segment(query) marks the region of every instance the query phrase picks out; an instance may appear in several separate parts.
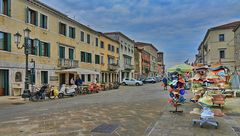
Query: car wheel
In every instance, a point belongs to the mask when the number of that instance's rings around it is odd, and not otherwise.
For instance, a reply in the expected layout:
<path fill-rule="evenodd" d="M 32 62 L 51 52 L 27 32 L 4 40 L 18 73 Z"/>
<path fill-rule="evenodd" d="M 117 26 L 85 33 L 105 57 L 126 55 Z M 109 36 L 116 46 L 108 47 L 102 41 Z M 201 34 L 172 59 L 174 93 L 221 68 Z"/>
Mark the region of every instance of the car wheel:
<path fill-rule="evenodd" d="M 136 86 L 140 86 L 140 84 L 138 83 L 136 83 Z"/>
<path fill-rule="evenodd" d="M 123 84 L 124 85 L 126 86 L 127 85 L 124 81 Z"/>

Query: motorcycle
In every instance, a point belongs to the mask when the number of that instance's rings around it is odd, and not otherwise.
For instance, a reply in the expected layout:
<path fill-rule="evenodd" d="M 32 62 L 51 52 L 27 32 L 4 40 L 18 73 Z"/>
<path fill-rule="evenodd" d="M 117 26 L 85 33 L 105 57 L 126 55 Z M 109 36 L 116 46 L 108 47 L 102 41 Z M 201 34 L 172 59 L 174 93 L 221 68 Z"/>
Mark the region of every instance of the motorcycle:
<path fill-rule="evenodd" d="M 63 84 L 60 89 L 58 96 L 58 98 L 63 98 L 65 96 L 69 96 L 73 97 L 76 93 L 76 90 L 77 86 L 75 85 L 71 85 L 70 87 L 66 87 L 66 86 L 67 85 Z"/>
<path fill-rule="evenodd" d="M 50 99 L 54 99 L 58 96 L 59 92 L 57 88 L 58 87 L 48 85 L 47 92 L 46 91 L 46 96 Z"/>
<path fill-rule="evenodd" d="M 41 100 L 45 100 L 45 96 L 47 96 L 45 94 L 46 90 L 48 87 L 48 85 L 43 85 L 40 89 L 40 90 L 35 91 L 37 92 L 31 92 L 29 99 L 30 100 L 35 102 Z"/>

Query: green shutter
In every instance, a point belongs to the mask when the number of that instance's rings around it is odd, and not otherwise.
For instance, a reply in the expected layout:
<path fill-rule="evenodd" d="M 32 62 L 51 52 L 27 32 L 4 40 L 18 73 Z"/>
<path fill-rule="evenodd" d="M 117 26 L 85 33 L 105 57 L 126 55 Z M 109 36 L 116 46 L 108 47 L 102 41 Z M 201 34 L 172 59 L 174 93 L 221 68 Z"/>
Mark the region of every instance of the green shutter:
<path fill-rule="evenodd" d="M 48 17 L 46 16 L 45 15 L 44 23 L 44 27 L 47 29 L 48 28 L 47 21 Z"/>
<path fill-rule="evenodd" d="M 37 55 L 37 47 L 33 46 L 34 50 L 34 55 Z M 33 43 L 34 45 L 34 41 L 33 39 Z"/>
<path fill-rule="evenodd" d="M 11 34 L 9 32 L 7 35 L 7 51 L 11 52 Z"/>
<path fill-rule="evenodd" d="M 61 22 L 59 22 L 59 34 L 61 34 Z"/>
<path fill-rule="evenodd" d="M 69 37 L 73 38 L 72 37 L 72 29 L 73 28 L 69 27 Z"/>
<path fill-rule="evenodd" d="M 43 42 L 39 41 L 39 56 L 42 56 L 42 43 Z"/>
<path fill-rule="evenodd" d="M 11 0 L 8 0 L 7 7 L 8 5 L 7 10 L 8 8 L 7 15 L 10 16 L 11 16 Z"/>
<path fill-rule="evenodd" d="M 73 28 L 73 38 L 75 38 L 75 28 Z"/>
<path fill-rule="evenodd" d="M 29 18 L 28 20 L 29 16 L 29 13 L 28 15 L 29 10 L 28 6 L 26 9 L 26 13 L 24 14 L 26 14 L 26 18 L 25 22 L 28 23 L 29 23 Z"/>
<path fill-rule="evenodd" d="M 48 49 L 47 52 L 48 50 L 47 54 L 49 58 L 50 57 L 51 47 L 50 48 L 51 44 L 49 42 L 48 45 Z"/>
<path fill-rule="evenodd" d="M 38 13 L 39 12 L 35 11 L 36 12 L 35 25 L 38 26 Z"/>
<path fill-rule="evenodd" d="M 43 21 L 43 16 L 44 15 L 40 14 L 40 27 L 43 28 L 44 28 Z"/>

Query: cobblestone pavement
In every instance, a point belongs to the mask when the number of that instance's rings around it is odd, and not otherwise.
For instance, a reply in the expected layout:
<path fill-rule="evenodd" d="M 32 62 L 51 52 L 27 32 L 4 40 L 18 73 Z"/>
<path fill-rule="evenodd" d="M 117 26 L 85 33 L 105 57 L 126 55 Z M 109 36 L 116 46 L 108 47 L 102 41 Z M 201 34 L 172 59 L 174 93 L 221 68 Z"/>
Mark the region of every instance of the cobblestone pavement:
<path fill-rule="evenodd" d="M 51 101 L 47 101 L 35 103 L 28 102 L 22 105 L 17 105 L 10 103 L 0 104 L 0 136 L 59 136 L 88 136 L 92 135 L 101 136 L 107 136 L 107 134 L 91 133 L 91 130 L 104 123 L 121 125 L 120 126 L 117 131 L 110 136 L 122 135 L 123 136 L 161 136 L 163 135 L 170 136 L 174 135 L 179 136 L 231 136 L 239 135 L 240 119 L 240 112 L 238 106 L 240 99 L 228 99 L 224 110 L 226 116 L 216 118 L 220 125 L 218 129 L 208 126 L 201 128 L 197 125 L 193 126 L 192 119 L 196 119 L 200 116 L 195 116 L 188 113 L 198 105 L 191 103 L 186 103 L 180 106 L 180 107 L 184 112 L 180 114 L 173 114 L 168 111 L 174 109 L 166 103 L 169 96 L 168 91 L 162 91 L 161 84 L 157 83 L 158 84 L 148 84 L 140 87 L 130 86 L 121 86 L 121 88 L 117 90 L 113 90 L 90 95 L 74 97 Z M 193 95 L 188 93 L 184 96 L 189 99 Z"/>
<path fill-rule="evenodd" d="M 0 135 L 11 135 L 21 136 L 34 135 L 38 136 L 53 135 L 76 135 L 85 136 L 92 135 L 91 130 L 99 125 L 105 123 L 121 125 L 117 131 L 118 135 L 127 136 L 137 136 L 146 135 L 149 131 L 148 127 L 155 122 L 157 117 L 159 117 L 167 101 L 167 97 L 165 97 L 164 92 L 160 90 L 160 83 L 156 84 L 148 84 L 140 87 L 130 86 L 123 86 L 118 90 L 107 91 L 97 94 L 82 96 L 77 96 L 77 97 L 51 101 L 35 103 L 29 103 L 22 105 L 11 105 L 0 108 Z"/>

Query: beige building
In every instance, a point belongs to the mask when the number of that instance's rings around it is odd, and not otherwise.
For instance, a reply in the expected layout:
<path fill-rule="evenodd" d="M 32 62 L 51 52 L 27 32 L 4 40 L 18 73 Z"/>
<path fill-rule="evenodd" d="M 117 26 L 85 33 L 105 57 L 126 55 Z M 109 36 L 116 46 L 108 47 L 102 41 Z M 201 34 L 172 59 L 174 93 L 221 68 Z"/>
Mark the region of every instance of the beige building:
<path fill-rule="evenodd" d="M 134 64 L 135 66 L 134 59 L 134 44 L 135 42 L 131 39 L 122 33 L 120 32 L 109 32 L 104 34 L 108 36 L 108 37 L 119 42 L 120 43 L 119 52 L 119 67 L 120 65 L 119 74 L 119 80 L 121 83 L 123 79 L 126 78 L 133 78 L 134 76 Z"/>
<path fill-rule="evenodd" d="M 235 67 L 235 53 L 234 38 L 234 34 L 233 29 L 240 24 L 240 21 L 236 21 L 238 22 L 234 22 L 218 26 L 208 29 L 203 41 L 200 45 L 198 49 L 198 53 L 196 57 L 196 63 L 202 63 L 208 65 L 210 65 L 216 63 L 220 63 L 225 66 L 229 68 L 231 72 L 233 72 Z"/>
<path fill-rule="evenodd" d="M 114 63 L 117 63 L 119 54 L 116 49 L 119 48 L 119 43 L 108 38 L 103 37 L 100 33 L 70 18 L 66 15 L 44 4 L 37 0 L 0 0 L 0 69 L 0 95 L 19 95 L 23 92 L 25 79 L 25 55 L 24 48 L 18 49 L 14 41 L 14 36 L 18 31 L 22 36 L 21 41 L 19 45 L 20 47 L 25 43 L 23 30 L 27 28 L 31 30 L 30 37 L 26 42 L 30 46 L 29 57 L 29 61 L 32 60 L 35 62 L 35 70 L 30 78 L 32 83 L 39 87 L 42 84 L 50 84 L 58 86 L 62 84 L 69 84 L 70 79 L 78 75 L 87 83 L 95 81 L 101 81 L 102 78 L 100 72 L 108 67 L 108 63 L 98 63 L 103 61 L 107 61 L 107 55 L 114 56 Z M 108 44 L 113 45 L 115 49 L 115 52 L 102 49 L 100 41 L 105 41 L 107 49 Z M 34 43 L 35 39 L 40 40 L 40 45 L 35 48 Z M 110 77 L 109 81 L 113 80 L 119 75 L 115 74 Z M 101 55 L 106 57 L 101 60 Z"/>
<path fill-rule="evenodd" d="M 137 42 L 136 41 L 135 46 L 138 47 L 140 49 L 142 49 L 150 54 L 150 69 L 148 75 L 149 76 L 157 76 L 159 75 L 158 70 L 158 64 L 157 57 L 158 57 L 157 55 L 158 51 L 156 47 L 153 45 L 149 43 Z"/>
<path fill-rule="evenodd" d="M 233 30 L 234 34 L 234 39 L 235 53 L 236 67 L 236 69 L 239 73 L 240 69 L 240 25 L 239 25 Z"/>

